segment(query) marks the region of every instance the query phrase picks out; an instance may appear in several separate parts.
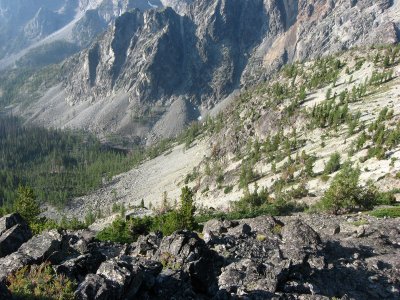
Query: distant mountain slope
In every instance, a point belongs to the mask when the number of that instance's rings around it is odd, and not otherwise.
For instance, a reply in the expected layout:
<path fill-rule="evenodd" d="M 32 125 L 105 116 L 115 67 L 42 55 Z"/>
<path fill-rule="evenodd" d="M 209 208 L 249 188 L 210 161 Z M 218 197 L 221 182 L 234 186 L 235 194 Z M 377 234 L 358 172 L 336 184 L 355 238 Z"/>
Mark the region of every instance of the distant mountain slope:
<path fill-rule="evenodd" d="M 289 65 L 267 82 L 252 86 L 237 96 L 223 113 L 214 118 L 193 125 L 186 136 L 186 147 L 180 145 L 126 173 L 114 177 L 110 184 L 86 196 L 74 199 L 63 211 L 67 216 L 85 215 L 85 212 L 101 209 L 109 212 L 113 204 L 123 204 L 127 207 L 137 207 L 143 199 L 146 206 L 158 207 L 162 205 L 164 192 L 168 193 L 171 202 L 178 197 L 182 186 L 188 185 L 195 191 L 198 210 L 210 208 L 220 211 L 232 210 L 233 204 L 249 192 L 265 190 L 271 202 L 283 195 L 281 201 L 312 206 L 319 201 L 337 173 L 349 161 L 360 170 L 360 183 L 365 186 L 370 180 L 381 192 L 389 192 L 387 196 L 394 194 L 400 200 L 400 123 L 400 45 L 391 47 L 373 48 L 362 48 L 345 52 L 311 61 Z M 254 211 L 259 208 L 262 202 L 241 203 Z M 56 217 L 61 215 L 50 208 L 46 215 Z"/>
<path fill-rule="evenodd" d="M 32 121 L 49 126 L 82 128 L 96 133 L 104 137 L 114 134 L 149 143 L 164 137 L 174 136 L 189 122 L 203 117 L 238 89 L 264 81 L 283 64 L 338 52 L 353 47 L 375 44 L 390 44 L 396 42 L 400 19 L 399 1 L 383 0 L 333 0 L 327 1 L 317 0 L 285 1 L 265 0 L 203 0 L 185 1 L 175 1 L 147 2 L 150 6 L 171 4 L 171 8 L 144 11 L 134 10 L 122 14 L 103 35 L 86 49 L 62 64 L 58 84 L 53 86 L 40 100 L 27 107 L 20 106 L 17 112 Z M 94 6 L 105 20 L 111 8 L 104 9 L 109 5 L 115 8 L 115 2 L 96 2 Z M 83 25 L 78 33 L 91 36 L 87 29 L 91 27 Z M 139 2 L 129 1 L 126 5 L 138 5 Z M 109 17 L 120 14 L 124 9 L 118 10 Z"/>
<path fill-rule="evenodd" d="M 29 60 L 31 65 L 39 59 L 37 66 L 48 62 L 41 63 L 40 59 L 45 59 L 46 53 L 53 45 L 60 55 L 54 58 L 54 62 L 58 62 L 75 52 L 89 45 L 98 34 L 104 31 L 113 20 L 125 12 L 137 8 L 144 11 L 153 8 L 162 8 L 164 4 L 174 6 L 183 11 L 185 1 L 166 1 L 154 0 L 150 1 L 144 0 L 12 0 L 0 0 L 0 69 L 10 65 L 25 55 L 23 62 Z M 69 48 L 64 52 L 56 46 L 59 41 L 70 44 Z M 31 58 L 30 51 L 34 51 L 35 57 Z M 40 58 L 36 54 L 41 51 L 43 52 Z M 39 46 L 42 50 L 33 50 Z M 20 61 L 19 65 L 23 65 Z"/>

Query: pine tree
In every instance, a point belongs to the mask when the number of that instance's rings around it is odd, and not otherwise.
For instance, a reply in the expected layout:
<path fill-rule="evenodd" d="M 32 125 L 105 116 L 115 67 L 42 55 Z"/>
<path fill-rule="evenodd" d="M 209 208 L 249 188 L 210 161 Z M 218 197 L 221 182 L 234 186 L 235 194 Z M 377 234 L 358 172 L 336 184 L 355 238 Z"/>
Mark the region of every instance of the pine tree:
<path fill-rule="evenodd" d="M 41 212 L 39 204 L 36 200 L 36 197 L 33 190 L 31 188 L 27 187 L 20 186 L 18 189 L 16 202 L 15 203 L 15 209 L 23 218 L 29 222 L 32 222 L 36 220 L 38 216 Z"/>
<path fill-rule="evenodd" d="M 193 199 L 194 195 L 193 191 L 188 187 L 186 186 L 182 188 L 180 197 L 181 205 L 179 212 L 181 227 L 183 229 L 193 230 L 195 227 L 195 221 L 194 216 L 195 208 Z"/>

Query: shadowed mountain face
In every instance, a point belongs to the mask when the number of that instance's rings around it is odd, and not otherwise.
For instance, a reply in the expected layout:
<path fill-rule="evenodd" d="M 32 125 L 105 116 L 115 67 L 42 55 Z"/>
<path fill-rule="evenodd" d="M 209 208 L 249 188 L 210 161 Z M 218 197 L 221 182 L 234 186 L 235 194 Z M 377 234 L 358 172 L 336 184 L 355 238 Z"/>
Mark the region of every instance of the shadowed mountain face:
<path fill-rule="evenodd" d="M 177 134 L 184 124 L 199 117 L 212 109 L 236 89 L 265 80 L 275 70 L 285 63 L 333 53 L 355 46 L 396 42 L 399 17 L 398 1 L 384 0 L 375 1 L 371 0 L 299 0 L 239 0 L 147 1 L 107 1 L 85 4 L 97 7 L 77 23 L 76 37 L 86 36 L 83 40 L 87 42 L 93 34 L 82 20 L 90 24 L 105 24 L 115 16 L 135 6 L 140 8 L 147 5 L 161 9 L 131 10 L 118 17 L 104 34 L 86 49 L 63 64 L 62 84 L 43 98 L 37 106 L 21 113 L 32 117 L 32 121 L 51 126 L 62 126 L 84 128 L 100 134 L 117 133 L 142 139 L 152 140 Z M 56 104 L 53 110 L 48 103 Z"/>
<path fill-rule="evenodd" d="M 61 42 L 68 42 L 75 52 L 89 45 L 97 35 L 105 31 L 110 23 L 124 12 L 137 8 L 143 11 L 153 8 L 163 8 L 163 3 L 158 0 L 149 1 L 145 0 L 14 0 L 0 0 L 0 66 L 8 66 L 27 53 L 32 54 L 33 49 L 39 47 L 46 47 L 35 51 L 36 57 L 38 52 L 43 52 L 42 56 Z M 186 8 L 181 3 L 186 1 L 166 1 L 162 1 L 167 5 L 175 6 L 178 10 L 182 11 Z M 71 55 L 71 49 L 65 53 L 58 49 L 59 55 L 55 61 L 60 61 L 66 56 Z M 27 61 L 26 57 L 23 62 Z M 38 65 L 44 64 L 39 62 Z"/>

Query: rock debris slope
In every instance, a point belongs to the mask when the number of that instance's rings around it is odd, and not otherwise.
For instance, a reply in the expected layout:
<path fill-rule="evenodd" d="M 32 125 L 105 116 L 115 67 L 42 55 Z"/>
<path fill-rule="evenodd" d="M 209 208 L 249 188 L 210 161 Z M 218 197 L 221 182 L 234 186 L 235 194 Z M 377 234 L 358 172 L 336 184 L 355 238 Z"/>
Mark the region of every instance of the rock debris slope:
<path fill-rule="evenodd" d="M 355 225 L 361 216 L 331 217 L 315 215 L 309 216 L 303 215 L 296 217 L 273 218 L 268 216 L 236 221 L 211 220 L 204 225 L 203 240 L 196 233 L 181 231 L 165 237 L 155 234 L 140 237 L 136 243 L 122 245 L 95 241 L 92 233 L 85 231 L 58 233 L 54 231 L 45 232 L 27 241 L 15 252 L 0 259 L 1 294 L 7 299 L 11 299 L 5 284 L 5 277 L 23 266 L 49 261 L 58 274 L 62 274 L 79 283 L 75 293 L 76 299 L 289 299 L 389 299 L 398 299 L 400 286 L 399 260 L 400 230 L 398 219 L 377 219 L 370 217 L 361 225 Z"/>

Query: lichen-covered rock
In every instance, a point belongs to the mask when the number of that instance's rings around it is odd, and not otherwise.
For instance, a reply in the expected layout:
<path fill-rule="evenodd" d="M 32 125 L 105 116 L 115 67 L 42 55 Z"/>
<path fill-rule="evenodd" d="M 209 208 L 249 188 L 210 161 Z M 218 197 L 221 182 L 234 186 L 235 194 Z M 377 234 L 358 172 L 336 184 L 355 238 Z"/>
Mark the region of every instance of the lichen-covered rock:
<path fill-rule="evenodd" d="M 10 254 L 18 249 L 21 245 L 32 237 L 32 235 L 30 230 L 27 226 L 19 225 L 19 224 L 4 232 L 0 237 L 0 257 L 3 257 Z"/>
<path fill-rule="evenodd" d="M 88 274 L 83 282 L 80 283 L 75 293 L 75 298 L 78 300 L 116 300 L 120 299 L 119 295 L 117 291 L 117 286 L 112 282 L 99 275 L 95 274 Z"/>
<path fill-rule="evenodd" d="M 130 265 L 127 261 L 114 259 L 102 263 L 97 271 L 97 274 L 116 284 L 118 287 L 117 293 L 121 298 L 123 294 L 125 297 L 130 298 L 134 296 L 138 291 L 143 280 L 143 275 L 140 266 L 136 265 Z"/>
<path fill-rule="evenodd" d="M 35 263 L 39 263 L 46 261 L 57 263 L 61 259 L 60 254 L 62 237 L 56 230 L 50 230 L 34 237 L 24 244 L 15 252 L 7 256 L 0 259 L 0 281 L 2 281 L 10 274 L 26 265 L 29 265 Z"/>
<path fill-rule="evenodd" d="M 205 243 L 195 232 L 179 231 L 159 241 L 156 234 L 142 237 L 139 242 L 152 246 L 150 250 L 134 253 L 136 244 L 126 245 L 99 242 L 93 239 L 85 240 L 84 247 L 75 247 L 83 237 L 70 231 L 64 236 L 52 231 L 33 238 L 10 255 L 0 259 L 0 273 L 3 277 L 24 266 L 49 259 L 55 271 L 75 279 L 79 284 L 75 294 L 77 299 L 154 299 L 158 300 L 169 299 L 222 299 L 330 299 L 334 297 L 340 299 L 398 299 L 400 295 L 400 268 L 398 243 L 399 227 L 398 219 L 377 219 L 364 215 L 365 232 L 359 237 L 344 230 L 332 235 L 332 229 L 338 226 L 345 229 L 359 216 L 326 216 L 303 214 L 295 217 L 264 217 L 235 221 L 215 221 L 207 223 L 214 226 L 215 238 L 212 243 Z M 8 292 L 0 286 L 0 295 Z M 224 222 L 225 231 L 217 229 Z M 243 230 L 247 225 L 252 230 Z"/>
<path fill-rule="evenodd" d="M 14 213 L 12 214 L 6 215 L 0 218 L 0 234 L 1 236 L 4 232 L 18 224 L 22 224 L 22 225 L 26 224 L 26 222 L 18 213 Z"/>
<path fill-rule="evenodd" d="M 136 242 L 132 245 L 133 249 L 131 253 L 131 255 L 136 256 L 144 256 L 151 257 L 154 255 L 158 248 L 160 244 L 162 239 L 162 235 L 160 234 L 152 233 L 146 236 L 140 236 Z"/>
<path fill-rule="evenodd" d="M 234 263 L 233 263 L 222 269 L 222 273 L 219 277 L 219 289 L 223 289 L 231 292 L 240 290 L 249 292 L 252 291 L 263 290 L 269 292 L 276 292 L 279 284 L 282 284 L 289 274 L 289 269 L 291 265 L 290 261 L 281 261 L 277 264 L 267 263 L 260 263 L 250 259 L 244 259 Z"/>
<path fill-rule="evenodd" d="M 182 270 L 189 273 L 193 288 L 197 291 L 202 293 L 211 294 L 216 291 L 217 281 L 218 265 L 220 264 L 215 252 L 211 251 L 206 245 L 204 241 L 199 238 L 197 234 L 185 231 L 181 231 L 175 233 L 168 237 L 163 238 L 159 248 L 154 257 L 155 259 L 160 261 L 167 268 L 175 270 Z"/>

